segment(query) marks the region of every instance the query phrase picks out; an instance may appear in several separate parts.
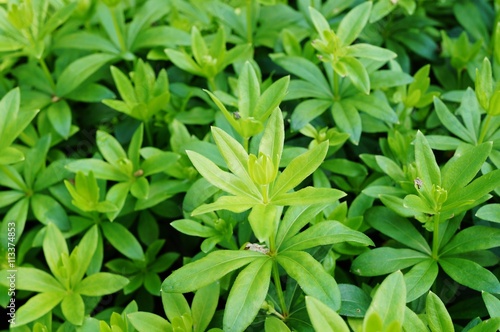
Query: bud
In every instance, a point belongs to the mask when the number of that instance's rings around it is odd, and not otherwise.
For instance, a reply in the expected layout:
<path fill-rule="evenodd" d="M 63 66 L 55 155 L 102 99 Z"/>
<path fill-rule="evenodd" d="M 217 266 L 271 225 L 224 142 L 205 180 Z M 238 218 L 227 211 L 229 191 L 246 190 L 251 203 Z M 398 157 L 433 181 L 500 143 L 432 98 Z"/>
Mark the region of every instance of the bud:
<path fill-rule="evenodd" d="M 268 155 L 259 152 L 259 158 L 252 154 L 249 155 L 248 164 L 248 169 L 250 176 L 254 182 L 260 185 L 266 185 L 270 183 L 275 179 L 276 175 L 276 169 L 271 159 Z"/>

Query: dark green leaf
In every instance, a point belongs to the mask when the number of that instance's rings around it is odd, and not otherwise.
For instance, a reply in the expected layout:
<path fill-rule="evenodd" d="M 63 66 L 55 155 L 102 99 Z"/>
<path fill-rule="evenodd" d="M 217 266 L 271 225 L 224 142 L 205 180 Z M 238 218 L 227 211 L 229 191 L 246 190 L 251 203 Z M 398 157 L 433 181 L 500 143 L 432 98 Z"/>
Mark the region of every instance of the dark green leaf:
<path fill-rule="evenodd" d="M 452 278 L 459 283 L 478 291 L 485 291 L 491 293 L 500 293 L 500 283 L 493 273 L 485 269 L 475 262 L 466 259 L 447 257 L 439 259 L 439 263 L 445 272 Z"/>
<path fill-rule="evenodd" d="M 429 256 L 420 252 L 410 249 L 397 249 L 385 247 L 386 248 L 377 248 L 362 254 L 356 258 L 353 262 L 351 269 L 355 273 L 362 276 L 375 276 L 389 273 L 409 267 L 429 258 Z"/>

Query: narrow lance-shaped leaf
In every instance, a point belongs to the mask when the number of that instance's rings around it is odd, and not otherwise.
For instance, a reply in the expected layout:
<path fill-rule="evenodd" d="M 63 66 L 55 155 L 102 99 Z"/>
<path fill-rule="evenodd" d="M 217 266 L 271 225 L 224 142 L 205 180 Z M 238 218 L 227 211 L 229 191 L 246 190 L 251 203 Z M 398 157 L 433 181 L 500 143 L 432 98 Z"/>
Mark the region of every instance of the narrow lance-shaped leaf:
<path fill-rule="evenodd" d="M 452 320 L 444 304 L 438 296 L 432 292 L 427 295 L 426 304 L 426 313 L 427 319 L 429 326 L 432 331 L 454 331 L 454 328 Z"/>
<path fill-rule="evenodd" d="M 252 262 L 240 272 L 233 285 L 229 294 L 224 315 L 223 325 L 225 331 L 243 331 L 252 323 L 259 311 L 267 295 L 273 262 L 269 257 L 263 257 Z"/>
<path fill-rule="evenodd" d="M 162 285 L 163 292 L 174 292 L 185 293 L 199 289 L 220 279 L 228 273 L 257 259 L 263 257 L 263 254 L 251 251 L 237 251 L 224 250 L 213 252 L 201 259 L 191 263 L 175 271 L 165 279 Z"/>
<path fill-rule="evenodd" d="M 430 190 L 432 184 L 441 185 L 441 173 L 436 161 L 435 157 L 427 141 L 422 133 L 418 130 L 415 142 L 415 157 L 417 169 L 419 175 L 425 189 Z"/>
<path fill-rule="evenodd" d="M 345 322 L 338 313 L 320 301 L 315 298 L 310 296 L 306 296 L 305 298 L 307 310 L 312 324 L 316 331 L 333 332 L 349 332 L 350 330 Z"/>
<path fill-rule="evenodd" d="M 343 46 L 351 45 L 359 35 L 367 23 L 370 16 L 371 6 L 372 8 L 372 2 L 364 2 L 353 9 L 342 19 L 337 30 L 337 34 Z"/>

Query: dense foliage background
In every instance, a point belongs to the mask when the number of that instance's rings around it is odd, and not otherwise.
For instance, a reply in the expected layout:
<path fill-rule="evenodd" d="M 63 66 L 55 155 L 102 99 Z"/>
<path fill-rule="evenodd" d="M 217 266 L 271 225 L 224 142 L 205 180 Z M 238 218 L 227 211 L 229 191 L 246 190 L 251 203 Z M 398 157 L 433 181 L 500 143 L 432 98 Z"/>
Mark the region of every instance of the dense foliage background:
<path fill-rule="evenodd" d="M 14 331 L 438 331 L 497 331 L 500 327 L 500 227 L 500 57 L 500 2 L 483 0 L 297 0 L 0 0 L 0 269 L 0 304 L 7 310 L 1 319 Z"/>

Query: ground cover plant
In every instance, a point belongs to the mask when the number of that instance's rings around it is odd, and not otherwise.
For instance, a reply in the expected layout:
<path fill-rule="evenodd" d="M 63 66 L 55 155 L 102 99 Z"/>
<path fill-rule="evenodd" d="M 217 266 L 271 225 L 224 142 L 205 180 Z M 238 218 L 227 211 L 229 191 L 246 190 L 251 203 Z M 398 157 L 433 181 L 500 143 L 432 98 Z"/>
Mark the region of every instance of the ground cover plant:
<path fill-rule="evenodd" d="M 5 310 L 2 328 L 14 331 L 271 331 L 450 331 L 493 332 L 500 329 L 500 2 L 483 0 L 396 1 L 332 0 L 0 0 L 0 304 Z"/>

